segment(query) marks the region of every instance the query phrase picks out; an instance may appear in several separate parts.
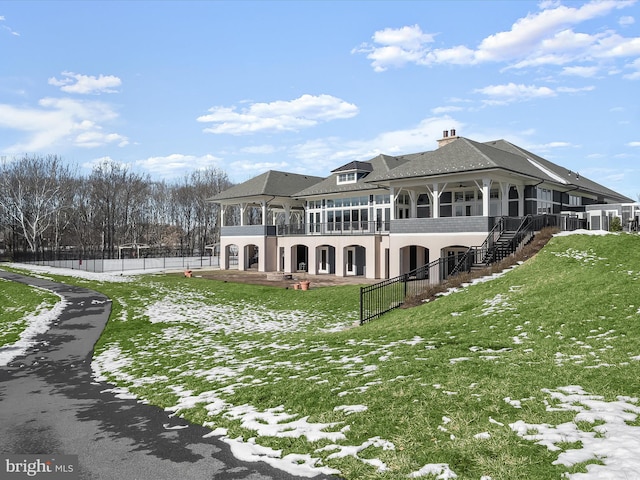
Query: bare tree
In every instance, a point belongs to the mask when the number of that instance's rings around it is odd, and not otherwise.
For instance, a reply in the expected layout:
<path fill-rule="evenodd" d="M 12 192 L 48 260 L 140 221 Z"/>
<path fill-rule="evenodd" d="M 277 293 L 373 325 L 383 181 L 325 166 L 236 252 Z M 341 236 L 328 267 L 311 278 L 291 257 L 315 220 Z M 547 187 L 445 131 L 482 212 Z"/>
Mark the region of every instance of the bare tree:
<path fill-rule="evenodd" d="M 89 179 L 91 186 L 91 201 L 96 211 L 94 218 L 94 228 L 100 232 L 101 240 L 101 249 L 104 257 L 114 257 L 118 246 L 125 243 L 142 243 L 142 231 L 144 227 L 146 215 L 144 209 L 149 190 L 150 179 L 128 171 L 126 166 L 112 160 L 106 160 L 95 167 Z"/>
<path fill-rule="evenodd" d="M 69 198 L 68 194 L 71 184 L 71 174 L 69 169 L 58 156 L 49 155 L 45 157 L 39 156 L 27 156 L 8 162 L 4 162 L 0 167 L 0 205 L 8 219 L 16 225 L 16 233 L 24 239 L 30 251 L 37 252 L 41 247 L 43 233 L 53 225 L 60 211 L 67 207 L 65 201 Z"/>
<path fill-rule="evenodd" d="M 98 253 L 104 258 L 112 258 L 118 254 L 118 246 L 128 243 L 147 244 L 155 247 L 173 250 L 179 248 L 185 253 L 206 252 L 206 246 L 219 241 L 220 219 L 220 206 L 206 200 L 232 185 L 225 172 L 217 169 L 208 169 L 194 172 L 173 184 L 151 181 L 149 177 L 130 172 L 126 166 L 111 160 L 104 161 L 95 167 L 89 176 L 75 176 L 57 155 L 44 156 L 31 156 L 0 162 L 0 249 L 18 250 L 18 245 L 26 251 L 55 250 L 66 248 L 87 258 L 88 255 Z M 237 216 L 237 208 L 227 207 L 228 220 L 233 223 Z"/>
<path fill-rule="evenodd" d="M 208 202 L 207 199 L 230 187 L 231 183 L 228 178 L 225 172 L 217 169 L 207 169 L 193 172 L 190 178 L 190 185 L 193 190 L 195 199 L 195 219 L 197 227 L 197 246 L 202 254 L 205 250 L 206 246 L 219 241 L 220 215 L 220 205 Z"/>

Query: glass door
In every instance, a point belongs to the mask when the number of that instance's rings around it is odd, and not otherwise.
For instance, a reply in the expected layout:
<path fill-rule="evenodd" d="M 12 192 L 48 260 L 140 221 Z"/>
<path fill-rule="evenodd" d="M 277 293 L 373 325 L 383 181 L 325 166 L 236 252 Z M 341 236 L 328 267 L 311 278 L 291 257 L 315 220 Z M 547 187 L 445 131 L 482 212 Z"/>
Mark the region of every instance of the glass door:
<path fill-rule="evenodd" d="M 319 247 L 319 264 L 318 273 L 329 273 L 330 268 L 329 263 L 329 247 L 323 246 L 325 247 Z"/>
<path fill-rule="evenodd" d="M 356 251 L 355 247 L 347 247 L 346 252 L 346 275 L 356 275 L 357 271 L 356 266 Z"/>

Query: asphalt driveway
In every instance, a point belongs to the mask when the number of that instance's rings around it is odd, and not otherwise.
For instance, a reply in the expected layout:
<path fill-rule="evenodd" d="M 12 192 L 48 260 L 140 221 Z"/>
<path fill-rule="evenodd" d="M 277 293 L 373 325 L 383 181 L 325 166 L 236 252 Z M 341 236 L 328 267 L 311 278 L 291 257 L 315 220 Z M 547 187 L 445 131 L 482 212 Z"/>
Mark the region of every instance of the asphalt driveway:
<path fill-rule="evenodd" d="M 231 453 L 228 445 L 213 437 L 203 438 L 210 431 L 202 426 L 193 425 L 179 418 L 172 418 L 160 408 L 142 404 L 132 399 L 117 398 L 109 389 L 114 388 L 111 384 L 95 382 L 91 375 L 91 362 L 93 348 L 107 322 L 111 308 L 110 299 L 94 291 L 1 271 L 0 277 L 41 287 L 58 293 L 68 301 L 66 309 L 47 332 L 37 337 L 37 343 L 27 354 L 0 368 L 0 455 L 17 454 L 78 455 L 80 479 L 176 480 L 233 479 L 261 480 L 301 478 L 273 468 L 263 462 L 249 463 L 238 461 Z M 315 479 L 328 479 L 333 477 L 318 475 Z"/>

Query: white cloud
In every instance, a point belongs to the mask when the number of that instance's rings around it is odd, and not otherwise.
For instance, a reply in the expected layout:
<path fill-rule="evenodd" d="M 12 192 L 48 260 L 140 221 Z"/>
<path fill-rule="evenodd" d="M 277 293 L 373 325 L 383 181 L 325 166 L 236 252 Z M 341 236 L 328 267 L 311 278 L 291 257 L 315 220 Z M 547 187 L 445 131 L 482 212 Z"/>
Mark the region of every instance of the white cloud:
<path fill-rule="evenodd" d="M 104 163 L 108 163 L 116 165 L 127 170 L 130 170 L 131 165 L 123 162 L 112 159 L 110 156 L 103 156 L 87 162 L 82 163 L 81 167 L 87 170 L 92 171 L 96 167 L 103 165 Z"/>
<path fill-rule="evenodd" d="M 20 142 L 13 145 L 3 146 L 3 150 L 9 153 L 38 152 L 54 149 L 67 145 L 94 147 L 115 143 L 122 146 L 128 143 L 127 137 L 113 133 L 104 133 L 101 124 L 116 119 L 118 115 L 112 110 L 110 106 L 102 102 L 82 101 L 64 98 L 45 98 L 39 101 L 38 107 L 24 108 L 4 104 L 0 104 L 0 127 L 24 133 L 26 138 Z"/>
<path fill-rule="evenodd" d="M 3 24 L 1 24 L 0 27 L 0 29 L 5 31 L 9 33 L 14 36 L 20 36 L 20 34 L 7 25 Z M 0 22 L 4 22 L 6 20 L 4 16 L 0 16 Z"/>
<path fill-rule="evenodd" d="M 421 29 L 417 24 L 412 26 L 406 26 L 399 29 L 394 29 L 388 28 L 381 31 L 375 32 L 373 38 L 374 42 L 385 45 L 396 46 L 406 50 L 418 50 L 422 48 L 425 43 L 432 43 L 434 40 L 434 35 L 423 33 Z"/>
<path fill-rule="evenodd" d="M 555 141 L 556 142 L 551 142 L 544 144 L 532 145 L 528 145 L 527 148 L 528 150 L 533 151 L 544 152 L 556 148 L 560 148 L 577 147 L 569 142 Z"/>
<path fill-rule="evenodd" d="M 640 58 L 639 58 L 634 61 L 633 62 L 626 65 L 627 68 L 635 70 L 634 72 L 627 74 L 623 76 L 624 78 L 632 80 L 636 80 L 640 79 Z"/>
<path fill-rule="evenodd" d="M 509 30 L 490 35 L 483 39 L 475 49 L 462 45 L 440 49 L 430 48 L 435 35 L 422 32 L 420 25 L 408 26 L 397 29 L 385 29 L 374 33 L 372 44 L 363 44 L 351 52 L 367 54 L 375 71 L 382 72 L 391 67 L 401 67 L 409 63 L 420 65 L 447 64 L 476 64 L 490 62 L 512 63 L 510 68 L 520 68 L 543 65 L 563 65 L 575 61 L 591 61 L 600 58 L 635 55 L 640 38 L 624 38 L 611 31 L 606 31 L 592 35 L 573 31 L 572 26 L 609 14 L 613 11 L 633 5 L 634 0 L 619 1 L 613 0 L 591 1 L 578 7 L 572 7 L 550 2 L 540 3 L 541 11 L 526 16 L 517 20 Z"/>
<path fill-rule="evenodd" d="M 232 162 L 227 164 L 227 169 L 231 174 L 232 181 L 240 183 L 250 179 L 260 173 L 270 170 L 285 171 L 295 173 L 302 173 L 312 175 L 316 175 L 315 173 L 303 169 L 297 168 L 285 161 L 263 162 L 255 162 L 247 160 L 246 160 Z M 326 172 L 317 175 L 319 176 L 328 174 Z"/>
<path fill-rule="evenodd" d="M 334 137 L 314 140 L 297 145 L 290 150 L 290 155 L 296 159 L 295 163 L 299 171 L 307 171 L 311 169 L 319 175 L 325 175 L 342 162 L 357 160 L 368 160 L 380 154 L 397 155 L 412 153 L 434 149 L 444 130 L 456 129 L 460 130 L 461 124 L 457 121 L 447 116 L 425 118 L 416 125 L 406 129 L 383 132 L 372 138 L 349 141 Z"/>
<path fill-rule="evenodd" d="M 316 96 L 305 94 L 298 98 L 290 101 L 277 101 L 269 103 L 254 103 L 238 112 L 235 107 L 212 107 L 209 114 L 198 117 L 197 121 L 205 123 L 214 123 L 212 127 L 204 129 L 205 132 L 217 134 L 225 133 L 235 135 L 254 133 L 262 131 L 295 131 L 333 120 L 350 118 L 358 114 L 358 108 L 354 105 L 329 95 L 322 95 Z"/>
<path fill-rule="evenodd" d="M 599 69 L 597 66 L 592 66 L 588 67 L 584 66 L 574 66 L 572 67 L 564 67 L 561 74 L 564 75 L 576 76 L 588 78 L 593 77 L 598 73 Z"/>
<path fill-rule="evenodd" d="M 636 22 L 635 21 L 634 17 L 630 16 L 621 16 L 618 23 L 622 26 L 629 26 L 634 24 Z"/>
<path fill-rule="evenodd" d="M 48 84 L 59 87 L 63 91 L 67 93 L 88 94 L 109 93 L 113 93 L 117 92 L 116 88 L 121 86 L 122 82 L 120 78 L 112 75 L 99 75 L 98 77 L 79 74 L 71 72 L 62 72 L 63 79 L 58 79 L 53 77 L 48 80 Z"/>
<path fill-rule="evenodd" d="M 556 96 L 556 92 L 549 87 L 530 85 L 518 84 L 512 83 L 497 85 L 492 85 L 479 89 L 475 90 L 475 92 L 483 94 L 491 98 L 488 102 L 494 101 L 495 102 L 509 103 L 515 101 L 526 100 L 534 98 L 547 98 Z"/>
<path fill-rule="evenodd" d="M 239 149 L 242 153 L 263 155 L 275 153 L 278 149 L 272 145 L 264 144 L 266 145 L 262 145 L 246 147 Z"/>
<path fill-rule="evenodd" d="M 401 67 L 408 63 L 422 63 L 424 58 L 428 53 L 427 45 L 434 41 L 434 35 L 422 32 L 421 28 L 417 25 L 405 26 L 398 29 L 389 28 L 375 32 L 372 38 L 374 43 L 381 46 L 377 47 L 364 43 L 359 47 L 352 50 L 352 53 L 363 53 L 367 54 L 367 58 L 371 59 L 374 70 L 378 72 L 384 71 L 391 66 L 396 67 Z"/>
<path fill-rule="evenodd" d="M 587 86 L 583 87 L 558 87 L 555 92 L 562 93 L 576 93 L 587 92 L 595 90 L 595 86 Z"/>
<path fill-rule="evenodd" d="M 627 146 L 632 147 L 640 147 L 640 141 L 635 141 L 627 143 Z"/>
<path fill-rule="evenodd" d="M 221 159 L 209 154 L 201 156 L 178 154 L 171 154 L 166 156 L 148 157 L 148 158 L 135 161 L 134 165 L 156 176 L 163 178 L 173 178 L 182 177 L 192 171 L 215 167 L 219 166 Z"/>
<path fill-rule="evenodd" d="M 89 148 L 93 148 L 103 146 L 110 144 L 115 144 L 121 147 L 128 145 L 129 143 L 128 139 L 121 135 L 113 133 L 103 133 L 99 131 L 93 130 L 94 131 L 84 132 L 77 135 L 74 142 L 78 147 Z"/>
<path fill-rule="evenodd" d="M 463 110 L 463 108 L 458 106 L 443 106 L 439 107 L 436 107 L 431 110 L 432 114 L 437 115 L 454 112 L 461 111 Z"/>

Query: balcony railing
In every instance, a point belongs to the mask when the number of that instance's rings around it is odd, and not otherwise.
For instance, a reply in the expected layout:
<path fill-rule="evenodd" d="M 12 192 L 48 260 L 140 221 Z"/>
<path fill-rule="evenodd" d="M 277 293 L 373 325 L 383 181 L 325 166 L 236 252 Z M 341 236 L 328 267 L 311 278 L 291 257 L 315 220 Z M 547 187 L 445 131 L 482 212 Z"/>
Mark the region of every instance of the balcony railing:
<path fill-rule="evenodd" d="M 495 217 L 469 216 L 462 217 L 420 218 L 397 219 L 389 221 L 345 221 L 341 222 L 280 225 L 266 225 L 224 226 L 221 230 L 221 236 L 277 236 L 336 235 L 371 235 L 406 234 L 450 233 L 473 232 L 486 234 L 491 231 L 497 222 L 502 218 L 515 223 L 514 231 L 521 221 L 521 217 Z M 574 218 L 563 216 L 563 229 L 572 230 L 575 226 L 584 222 Z M 543 215 L 535 218 L 540 228 L 557 220 L 554 215 Z"/>
<path fill-rule="evenodd" d="M 346 221 L 344 222 L 322 223 L 313 223 L 300 226 L 296 225 L 279 225 L 277 228 L 277 236 L 283 236 L 310 235 L 359 235 L 388 234 L 390 225 L 390 222 L 364 221 Z"/>

